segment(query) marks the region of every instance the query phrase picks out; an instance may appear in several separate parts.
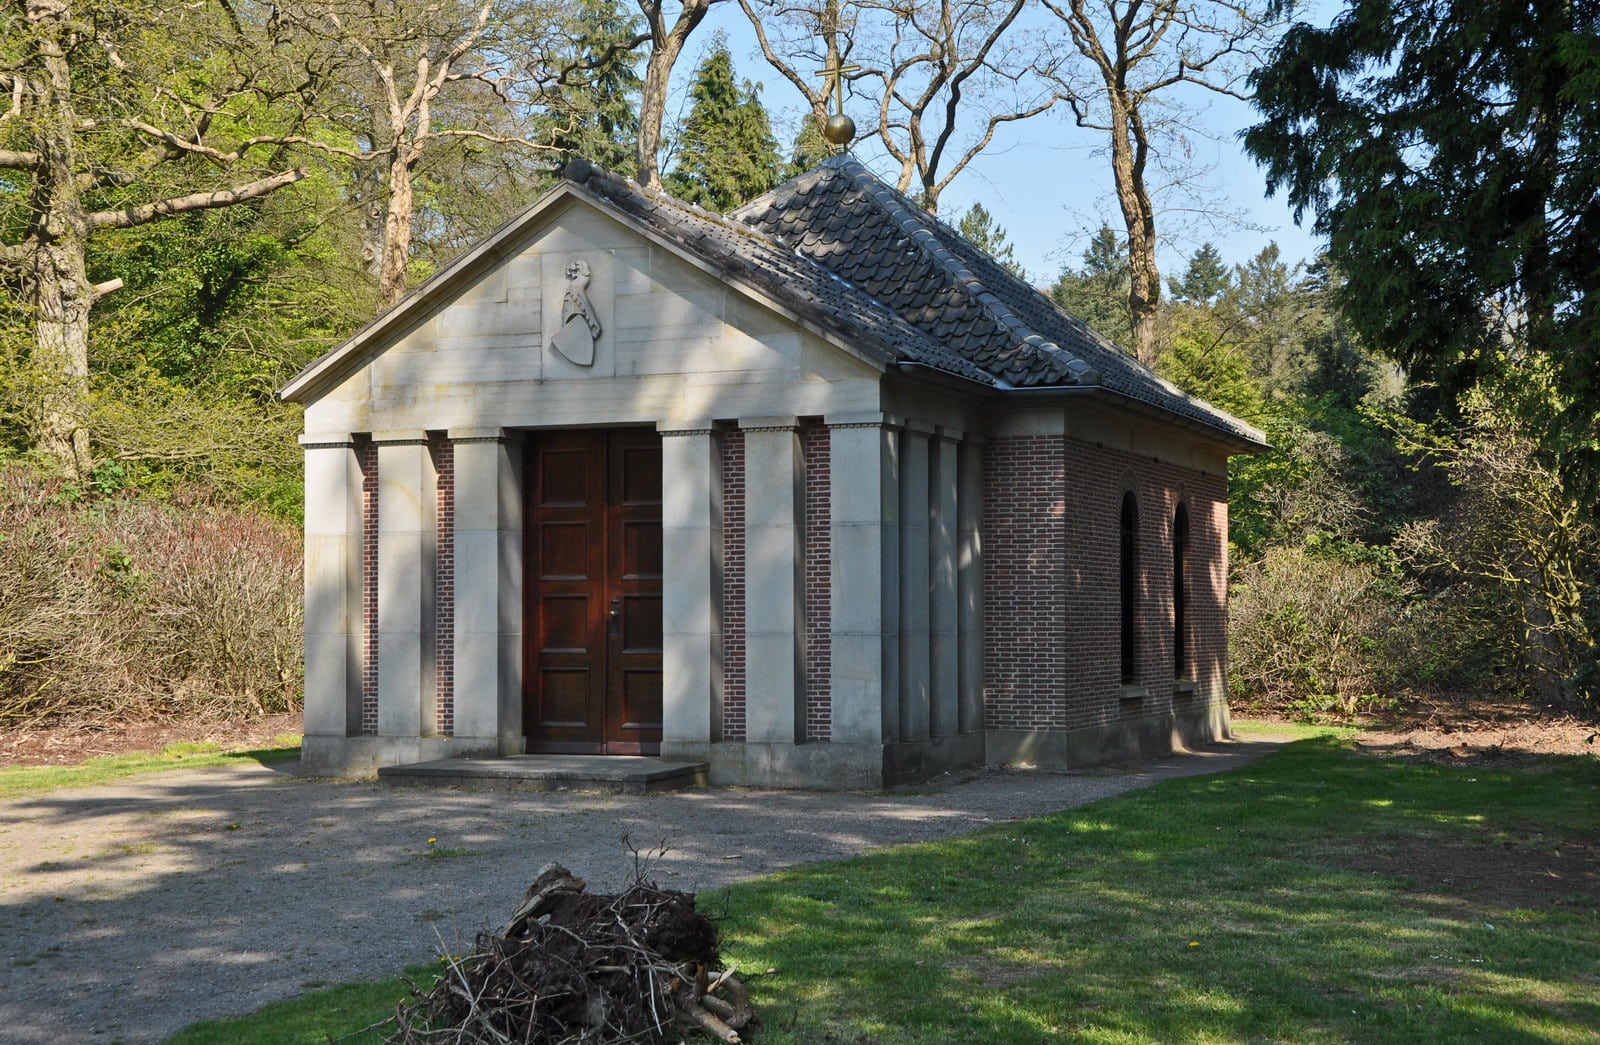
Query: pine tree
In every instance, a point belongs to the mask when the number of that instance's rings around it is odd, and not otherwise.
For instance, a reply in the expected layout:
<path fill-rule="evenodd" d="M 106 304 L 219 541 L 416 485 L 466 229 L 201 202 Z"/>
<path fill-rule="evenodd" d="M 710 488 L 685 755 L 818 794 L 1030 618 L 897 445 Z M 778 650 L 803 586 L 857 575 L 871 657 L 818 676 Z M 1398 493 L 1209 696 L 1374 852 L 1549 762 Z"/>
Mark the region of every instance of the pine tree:
<path fill-rule="evenodd" d="M 1128 303 L 1130 268 L 1126 241 L 1118 237 L 1108 224 L 1103 224 L 1082 254 L 1082 269 L 1065 269 L 1048 293 L 1053 301 L 1083 321 L 1100 334 L 1126 350 L 1131 347 L 1132 319 Z"/>
<path fill-rule="evenodd" d="M 1177 279 L 1169 278 L 1168 285 L 1173 296 L 1180 301 L 1197 305 L 1207 305 L 1213 303 L 1231 284 L 1230 272 L 1216 247 L 1207 241 L 1191 256 L 1183 276 Z"/>
<path fill-rule="evenodd" d="M 627 177 L 635 174 L 635 143 L 639 125 L 637 102 L 642 86 L 638 53 L 627 45 L 638 37 L 641 21 L 623 11 L 617 0 L 578 0 L 573 11 L 573 47 L 561 60 L 567 68 L 561 80 L 547 89 L 548 109 L 538 121 L 546 127 L 551 143 L 561 150 L 561 163 L 577 158 L 589 159 Z"/>
<path fill-rule="evenodd" d="M 720 34 L 712 39 L 711 49 L 698 68 L 691 92 L 692 108 L 678 135 L 677 159 L 673 169 L 664 180 L 667 190 L 681 199 L 719 211 L 726 211 L 776 186 L 783 166 L 766 112 L 759 99 L 759 87 L 747 80 L 739 84 L 725 37 Z"/>
<path fill-rule="evenodd" d="M 1020 279 L 1027 279 L 1025 271 L 1015 258 L 1014 248 L 1008 241 L 1005 229 L 997 224 L 991 214 L 979 202 L 975 202 L 957 222 L 957 231 L 972 244 Z"/>
<path fill-rule="evenodd" d="M 785 177 L 794 177 L 816 167 L 835 153 L 835 147 L 824 138 L 821 122 L 814 113 L 807 113 L 792 144 L 791 157 Z"/>

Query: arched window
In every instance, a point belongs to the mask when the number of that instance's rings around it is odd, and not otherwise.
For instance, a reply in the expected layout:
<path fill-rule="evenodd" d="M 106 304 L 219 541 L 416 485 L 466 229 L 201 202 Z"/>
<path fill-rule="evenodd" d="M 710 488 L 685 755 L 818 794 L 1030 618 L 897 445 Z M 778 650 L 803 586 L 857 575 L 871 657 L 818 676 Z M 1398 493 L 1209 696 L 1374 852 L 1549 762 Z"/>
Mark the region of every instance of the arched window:
<path fill-rule="evenodd" d="M 1121 675 L 1123 683 L 1136 680 L 1137 670 L 1136 642 L 1137 564 L 1136 560 L 1138 519 L 1137 501 L 1131 490 L 1123 496 L 1121 509 L 1120 532 L 1120 621 L 1121 643 Z"/>
<path fill-rule="evenodd" d="M 1174 677 L 1180 679 L 1189 678 L 1187 628 L 1187 560 L 1189 545 L 1189 517 L 1186 506 L 1180 502 L 1177 508 L 1173 524 L 1172 546 L 1173 554 L 1173 629 Z"/>

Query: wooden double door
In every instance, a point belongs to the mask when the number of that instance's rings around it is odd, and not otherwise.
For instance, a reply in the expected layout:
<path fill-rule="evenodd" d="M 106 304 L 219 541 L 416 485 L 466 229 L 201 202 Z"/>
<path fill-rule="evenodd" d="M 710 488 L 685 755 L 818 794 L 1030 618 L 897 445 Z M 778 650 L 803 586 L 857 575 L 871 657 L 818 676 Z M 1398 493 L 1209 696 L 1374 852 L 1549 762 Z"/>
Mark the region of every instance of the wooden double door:
<path fill-rule="evenodd" d="M 550 753 L 657 754 L 662 736 L 662 481 L 660 436 L 650 428 L 537 433 L 529 442 L 525 485 L 527 500 L 526 610 L 527 662 L 524 715 L 528 751 Z"/>

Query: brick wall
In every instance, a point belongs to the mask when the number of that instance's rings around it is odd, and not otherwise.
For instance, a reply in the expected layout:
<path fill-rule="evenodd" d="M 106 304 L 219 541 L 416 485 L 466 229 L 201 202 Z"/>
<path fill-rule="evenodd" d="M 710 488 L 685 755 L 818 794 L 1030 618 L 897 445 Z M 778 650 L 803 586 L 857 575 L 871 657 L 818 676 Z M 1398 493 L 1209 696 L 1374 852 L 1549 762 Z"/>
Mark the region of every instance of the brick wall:
<path fill-rule="evenodd" d="M 997 438 L 985 450 L 986 721 L 989 728 L 1016 730 L 1072 729 L 1170 709 L 1174 703 L 1172 564 L 1173 524 L 1180 497 L 1191 515 L 1188 578 L 1191 666 L 1200 693 L 1177 701 L 1222 701 L 1226 635 L 1226 478 L 1063 437 Z M 1141 700 L 1122 700 L 1119 575 L 1121 503 L 1129 489 L 1138 500 L 1136 683 L 1149 689 Z"/>
<path fill-rule="evenodd" d="M 1066 568 L 1063 438 L 1056 436 L 992 439 L 984 448 L 984 555 L 986 727 L 1002 729 L 1061 729 L 1069 727 L 1064 656 Z"/>
<path fill-rule="evenodd" d="M 746 727 L 745 558 L 745 501 L 744 432 L 730 428 L 724 434 L 722 445 L 723 523 L 723 714 L 722 730 L 724 740 L 744 740 Z"/>
<path fill-rule="evenodd" d="M 362 530 L 361 537 L 362 618 L 361 729 L 362 734 L 376 734 L 378 726 L 378 582 L 377 562 L 378 540 L 378 447 L 368 438 L 358 438 L 357 446 L 358 462 L 362 478 L 361 489 Z"/>
<path fill-rule="evenodd" d="M 436 477 L 436 499 L 435 644 L 437 731 L 442 736 L 453 736 L 454 577 L 455 497 L 453 444 L 446 439 L 435 439 L 431 445 Z"/>
<path fill-rule="evenodd" d="M 805 707 L 805 738 L 823 742 L 831 737 L 831 464 L 830 433 L 823 425 L 810 425 L 801 431 L 804 475 L 804 526 L 803 530 L 806 700 Z"/>

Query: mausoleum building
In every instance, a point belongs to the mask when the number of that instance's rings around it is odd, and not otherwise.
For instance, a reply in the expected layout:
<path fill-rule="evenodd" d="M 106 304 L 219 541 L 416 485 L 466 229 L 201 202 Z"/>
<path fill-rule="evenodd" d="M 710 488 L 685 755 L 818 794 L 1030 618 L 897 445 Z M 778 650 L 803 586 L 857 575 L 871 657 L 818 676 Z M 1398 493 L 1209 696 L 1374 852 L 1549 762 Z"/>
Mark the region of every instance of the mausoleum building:
<path fill-rule="evenodd" d="M 880 787 L 986 763 L 1069 767 L 1164 751 L 1226 734 L 1227 458 L 1264 448 L 1262 433 L 1160 379 L 844 155 L 727 216 L 709 214 L 578 161 L 554 189 L 292 381 L 281 396 L 305 405 L 307 634 L 304 763 L 311 772 L 350 774 L 421 760 L 548 753 L 641 754 L 708 763 L 713 782 L 804 787 Z"/>

